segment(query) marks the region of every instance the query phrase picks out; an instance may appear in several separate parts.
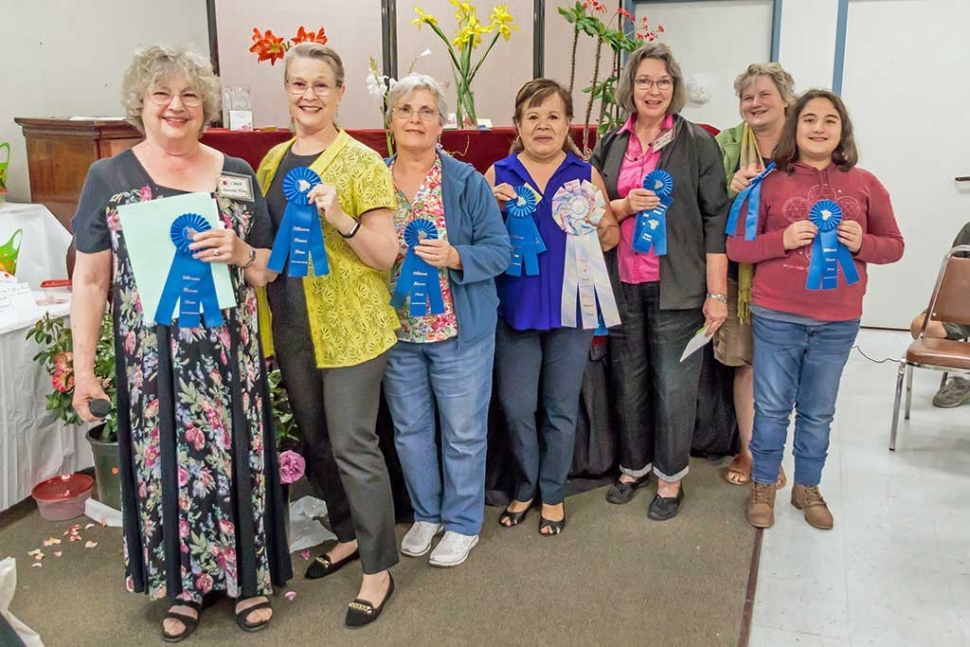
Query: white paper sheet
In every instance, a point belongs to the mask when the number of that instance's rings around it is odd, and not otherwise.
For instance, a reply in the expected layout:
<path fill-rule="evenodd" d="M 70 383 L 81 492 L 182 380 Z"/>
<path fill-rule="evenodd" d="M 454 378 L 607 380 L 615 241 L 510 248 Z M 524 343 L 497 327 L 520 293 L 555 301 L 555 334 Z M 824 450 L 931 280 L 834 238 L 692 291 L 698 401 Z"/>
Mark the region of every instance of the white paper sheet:
<path fill-rule="evenodd" d="M 713 335 L 707 335 L 708 325 L 701 328 L 687 344 L 679 361 L 682 362 L 689 356 L 713 340 Z"/>

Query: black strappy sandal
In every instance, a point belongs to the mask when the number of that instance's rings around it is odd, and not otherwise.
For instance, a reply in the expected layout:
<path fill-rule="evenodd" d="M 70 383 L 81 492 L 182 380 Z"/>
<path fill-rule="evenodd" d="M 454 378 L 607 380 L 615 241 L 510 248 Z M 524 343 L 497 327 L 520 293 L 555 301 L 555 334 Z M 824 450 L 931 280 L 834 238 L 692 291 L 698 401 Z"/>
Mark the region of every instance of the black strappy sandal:
<path fill-rule="evenodd" d="M 523 522 L 532 506 L 533 501 L 529 501 L 527 506 L 524 510 L 517 512 L 512 512 L 506 507 L 501 514 L 499 518 L 499 523 L 502 527 L 509 528 L 514 527 Z M 509 521 L 509 524 L 504 523 L 505 519 Z"/>
<path fill-rule="evenodd" d="M 255 632 L 265 628 L 272 618 L 266 620 L 261 622 L 253 623 L 247 620 L 248 616 L 253 612 L 262 609 L 271 609 L 271 602 L 267 599 L 266 601 L 258 603 L 235 612 L 235 617 L 237 625 L 243 630 L 247 632 Z M 243 602 L 250 598 L 241 599 L 236 602 L 236 609 Z M 259 598 L 265 596 L 255 596 Z"/>
<path fill-rule="evenodd" d="M 394 580 L 389 572 L 389 584 L 388 589 L 381 604 L 375 607 L 371 602 L 358 598 L 353 601 L 348 607 L 345 622 L 345 627 L 353 629 L 365 626 L 375 621 L 379 616 L 391 598 L 395 589 Z"/>
<path fill-rule="evenodd" d="M 203 608 L 202 604 L 192 601 L 183 601 L 179 600 L 172 606 L 183 606 L 191 608 L 196 611 L 196 618 L 177 611 L 169 611 L 162 620 L 171 619 L 177 620 L 183 624 L 184 629 L 181 633 L 175 634 L 171 634 L 165 631 L 163 624 L 162 634 L 163 640 L 168 643 L 175 643 L 180 642 L 193 633 L 199 624 L 199 619 Z"/>
<path fill-rule="evenodd" d="M 559 535 L 564 528 L 566 521 L 565 515 L 561 521 L 553 521 L 540 516 L 539 531 L 539 535 L 546 537 L 553 537 Z M 543 532 L 544 529 L 549 529 L 549 532 Z"/>

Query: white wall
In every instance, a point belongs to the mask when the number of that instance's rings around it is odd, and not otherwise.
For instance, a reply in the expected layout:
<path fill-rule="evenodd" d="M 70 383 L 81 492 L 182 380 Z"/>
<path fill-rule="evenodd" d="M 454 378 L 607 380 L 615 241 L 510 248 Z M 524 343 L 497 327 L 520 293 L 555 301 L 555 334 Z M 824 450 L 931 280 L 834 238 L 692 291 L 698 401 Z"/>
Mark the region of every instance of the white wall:
<path fill-rule="evenodd" d="M 772 0 L 709 0 L 705 1 L 680 3 L 637 2 L 637 19 L 646 16 L 652 28 L 661 23 L 666 29 L 660 40 L 672 48 L 685 79 L 696 78 L 709 94 L 710 100 L 703 104 L 688 103 L 682 114 L 692 121 L 710 124 L 722 130 L 739 122 L 738 104 L 733 89 L 733 81 L 751 62 L 769 60 L 772 13 Z"/>
<path fill-rule="evenodd" d="M 12 143 L 12 157 L 8 175 L 9 201 L 26 202 L 29 198 L 25 144 L 20 127 L 13 121 L 14 117 L 121 116 L 120 91 L 123 74 L 136 48 L 152 44 L 191 45 L 208 57 L 208 34 L 205 7 L 203 0 L 167 0 L 163 2 L 135 2 L 131 0 L 94 0 L 81 4 L 73 0 L 0 0 L 0 42 L 3 48 L 2 71 L 0 75 L 0 140 Z"/>
<path fill-rule="evenodd" d="M 838 9 L 838 0 L 783 0 L 779 61 L 793 77 L 798 92 L 814 87 L 831 89 L 832 85 Z"/>

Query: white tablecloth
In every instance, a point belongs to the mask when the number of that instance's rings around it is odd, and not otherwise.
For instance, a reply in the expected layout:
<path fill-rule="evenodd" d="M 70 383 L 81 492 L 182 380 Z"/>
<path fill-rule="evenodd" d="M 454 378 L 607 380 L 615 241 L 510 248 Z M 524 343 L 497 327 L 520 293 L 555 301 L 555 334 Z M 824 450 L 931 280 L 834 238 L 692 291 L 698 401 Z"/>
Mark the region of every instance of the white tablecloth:
<path fill-rule="evenodd" d="M 71 240 L 71 235 L 47 208 L 38 204 L 21 204 L 7 203 L 0 206 L 0 248 L 13 239 L 15 244 L 19 241 L 20 249 L 16 275 L 18 281 L 29 283 L 33 289 L 40 289 L 41 281 L 67 278 L 66 256 Z"/>
<path fill-rule="evenodd" d="M 43 308 L 32 316 L 18 317 L 12 321 L 0 322 L 0 512 L 28 497 L 33 486 L 42 481 L 63 473 L 70 473 L 93 465 L 90 447 L 85 438 L 85 429 L 68 425 L 58 420 L 52 412 L 46 411 L 46 394 L 51 391 L 51 382 L 45 368 L 32 359 L 39 349 L 36 343 L 25 338 L 26 332 L 45 313 Z M 57 304 L 45 308 L 53 316 L 67 316 L 69 308 L 68 304 Z"/>

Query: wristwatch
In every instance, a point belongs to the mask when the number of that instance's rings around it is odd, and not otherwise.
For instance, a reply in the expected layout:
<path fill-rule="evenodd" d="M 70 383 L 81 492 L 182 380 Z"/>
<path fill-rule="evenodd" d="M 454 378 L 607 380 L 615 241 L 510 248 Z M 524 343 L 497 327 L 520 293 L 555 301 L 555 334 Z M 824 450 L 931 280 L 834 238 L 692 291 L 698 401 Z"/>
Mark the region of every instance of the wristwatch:
<path fill-rule="evenodd" d="M 707 292 L 707 298 L 717 300 L 727 304 L 727 296 L 722 293 L 717 293 Z"/>
<path fill-rule="evenodd" d="M 240 266 L 240 270 L 245 270 L 251 267 L 255 263 L 256 257 L 256 251 L 254 247 L 250 246 L 249 251 L 249 259 L 244 265 Z"/>

